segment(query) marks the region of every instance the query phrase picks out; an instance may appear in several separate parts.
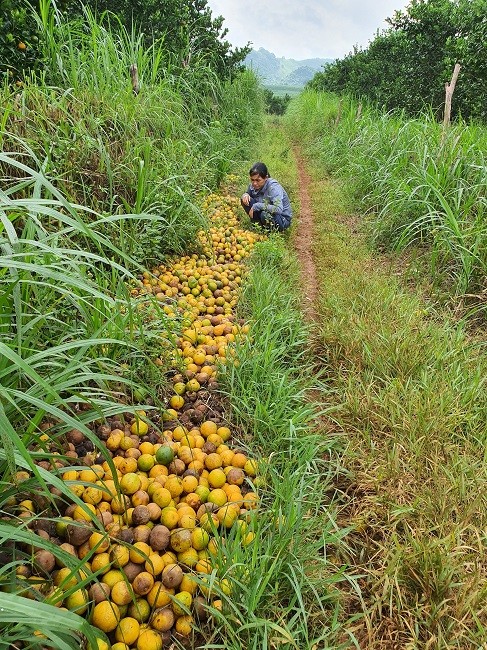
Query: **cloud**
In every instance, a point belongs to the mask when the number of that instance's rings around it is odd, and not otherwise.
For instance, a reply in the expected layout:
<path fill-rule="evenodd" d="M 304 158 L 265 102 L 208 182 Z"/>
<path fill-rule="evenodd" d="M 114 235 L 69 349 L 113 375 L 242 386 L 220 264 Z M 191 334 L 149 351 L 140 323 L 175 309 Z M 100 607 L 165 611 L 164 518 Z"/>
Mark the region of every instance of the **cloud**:
<path fill-rule="evenodd" d="M 208 4 L 214 15 L 222 15 L 225 19 L 224 25 L 228 30 L 227 39 L 235 46 L 241 47 L 251 41 L 253 49 L 263 47 L 276 55 L 288 58 L 301 59 L 317 57 L 324 58 L 341 58 L 351 51 L 355 45 L 366 47 L 378 29 L 382 30 L 386 27 L 385 18 L 393 15 L 396 9 L 403 9 L 407 3 L 402 0 L 268 0 L 264 3 L 252 5 L 241 0 L 209 0 Z"/>

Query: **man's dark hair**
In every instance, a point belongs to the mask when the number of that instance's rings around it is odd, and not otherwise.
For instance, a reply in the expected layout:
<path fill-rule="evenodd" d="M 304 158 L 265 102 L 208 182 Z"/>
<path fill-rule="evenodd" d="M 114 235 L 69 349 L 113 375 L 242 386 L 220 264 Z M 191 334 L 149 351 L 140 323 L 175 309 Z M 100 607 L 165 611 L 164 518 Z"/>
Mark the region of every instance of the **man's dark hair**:
<path fill-rule="evenodd" d="M 255 175 L 259 175 L 262 178 L 267 178 L 269 175 L 267 167 L 263 162 L 255 162 L 250 169 L 249 174 L 251 176 Z"/>

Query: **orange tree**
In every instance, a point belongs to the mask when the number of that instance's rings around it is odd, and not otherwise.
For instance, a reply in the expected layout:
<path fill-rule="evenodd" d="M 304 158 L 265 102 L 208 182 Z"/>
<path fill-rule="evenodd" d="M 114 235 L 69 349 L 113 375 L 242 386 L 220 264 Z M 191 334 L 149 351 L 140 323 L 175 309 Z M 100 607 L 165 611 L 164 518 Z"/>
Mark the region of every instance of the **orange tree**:
<path fill-rule="evenodd" d="M 30 10 L 27 5 L 15 0 L 2 0 L 0 11 L 0 50 L 2 54 L 0 61 L 0 78 L 3 82 L 7 77 L 10 82 L 19 83 L 25 72 L 35 67 L 38 60 L 37 43 L 38 39 L 35 23 L 29 18 Z"/>
<path fill-rule="evenodd" d="M 223 16 L 214 17 L 206 0 L 133 0 L 85 0 L 83 4 L 99 15 L 107 11 L 116 15 L 130 32 L 132 25 L 141 30 L 149 40 L 163 38 L 166 51 L 171 52 L 182 67 L 189 67 L 193 58 L 203 58 L 210 69 L 223 80 L 239 69 L 251 47 L 233 48 L 225 38 L 228 31 L 223 25 Z M 67 8 L 70 15 L 82 11 L 82 4 L 77 0 L 68 0 Z"/>
<path fill-rule="evenodd" d="M 394 17 L 387 20 L 391 27 L 375 37 L 366 49 L 355 49 L 352 53 L 328 66 L 314 77 L 309 85 L 315 89 L 350 94 L 356 97 L 365 98 L 389 110 L 397 108 L 404 109 L 410 114 L 417 114 L 429 105 L 438 116 L 443 115 L 444 83 L 450 79 L 455 62 L 460 62 L 462 69 L 453 100 L 453 113 L 468 118 L 487 120 L 487 58 L 486 54 L 487 32 L 487 0 L 412 0 L 405 10 L 395 12 Z"/>
<path fill-rule="evenodd" d="M 130 32 L 133 26 L 145 34 L 147 40 L 164 39 L 165 50 L 175 56 L 174 60 L 184 68 L 191 66 L 194 59 L 203 58 L 208 67 L 221 79 L 228 78 L 240 68 L 250 48 L 246 47 L 234 49 L 226 39 L 227 30 L 223 26 L 223 18 L 213 16 L 206 0 L 127 0 L 57 0 L 55 7 L 69 19 L 82 15 L 84 6 L 89 7 L 100 19 L 105 12 L 116 15 L 122 24 Z M 18 84 L 28 71 L 42 69 L 43 64 L 36 22 L 31 17 L 32 9 L 38 11 L 41 4 L 47 6 L 50 0 L 34 0 L 31 4 L 26 0 L 2 0 L 0 10 L 0 49 L 2 56 L 0 63 L 0 75 Z M 114 30 L 117 24 L 114 20 L 110 25 Z"/>

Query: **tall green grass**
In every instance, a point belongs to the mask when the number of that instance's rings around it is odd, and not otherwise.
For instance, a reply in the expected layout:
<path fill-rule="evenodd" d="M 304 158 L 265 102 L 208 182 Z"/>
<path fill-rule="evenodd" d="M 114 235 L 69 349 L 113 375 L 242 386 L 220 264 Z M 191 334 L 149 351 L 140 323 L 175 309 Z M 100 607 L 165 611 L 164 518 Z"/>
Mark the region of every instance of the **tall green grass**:
<path fill-rule="evenodd" d="M 411 247 L 428 252 L 431 276 L 439 287 L 446 287 L 458 298 L 470 293 L 481 310 L 485 310 L 484 294 L 487 265 L 486 250 L 486 162 L 487 132 L 484 127 L 456 123 L 446 131 L 428 113 L 419 119 L 409 120 L 399 114 L 382 114 L 365 105 L 359 108 L 355 101 L 311 91 L 307 91 L 294 100 L 288 112 L 288 119 L 296 133 L 320 160 L 326 170 L 345 179 L 352 203 L 367 214 L 367 226 L 374 243 L 384 249 L 402 250 Z"/>
<path fill-rule="evenodd" d="M 223 595 L 224 609 L 222 615 L 217 615 L 218 627 L 214 644 L 206 646 L 237 649 L 243 647 L 257 650 L 279 644 L 282 648 L 349 647 L 354 643 L 353 634 L 345 629 L 337 585 L 347 580 L 343 571 L 327 559 L 340 545 L 344 532 L 338 529 L 332 493 L 336 463 L 329 460 L 335 453 L 335 443 L 319 429 L 320 407 L 309 400 L 309 390 L 320 391 L 324 389 L 312 370 L 311 360 L 307 355 L 308 331 L 300 316 L 298 295 L 288 288 L 298 282 L 295 263 L 286 251 L 282 237 L 258 244 L 252 260 L 251 275 L 245 286 L 240 308 L 250 324 L 249 339 L 236 347 L 237 366 L 226 365 L 222 377 L 223 390 L 231 406 L 230 414 L 242 431 L 241 443 L 251 450 L 251 454 L 261 456 L 259 486 L 263 506 L 249 522 L 256 539 L 250 547 L 242 547 L 240 535 L 226 541 L 219 558 L 221 568 L 231 579 L 239 598 Z"/>
<path fill-rule="evenodd" d="M 173 326 L 155 300 L 130 295 L 146 268 L 171 254 L 193 248 L 197 231 L 206 224 L 199 207 L 201 196 L 215 187 L 232 164 L 244 153 L 259 117 L 261 99 L 255 78 L 249 74 L 220 82 L 202 60 L 183 72 L 164 57 L 163 42 L 144 50 L 138 36 L 108 23 L 97 23 L 87 11 L 83 22 L 63 22 L 51 2 L 41 2 L 38 18 L 47 66 L 43 77 L 28 79 L 14 94 L 6 87 L 1 89 L 0 130 L 0 400 L 0 511 L 1 582 L 0 605 L 1 646 L 80 648 L 80 633 L 96 647 L 92 627 L 77 615 L 57 609 L 50 579 L 35 569 L 34 554 L 40 547 L 52 552 L 60 566 L 66 563 L 80 588 L 94 579 L 78 573 L 83 563 L 37 533 L 39 527 L 53 527 L 69 503 L 80 502 L 60 476 L 79 461 L 66 455 L 66 432 L 79 429 L 97 452 L 111 462 L 94 431 L 110 417 L 145 407 L 150 418 L 153 407 L 162 407 Z M 134 62 L 138 66 L 141 83 L 139 95 L 133 95 L 127 67 Z M 34 511 L 31 515 L 18 505 L 19 497 L 34 498 Z M 35 576 L 24 575 L 28 566 Z"/>
<path fill-rule="evenodd" d="M 144 263 L 160 260 L 162 256 L 180 252 L 190 247 L 204 222 L 198 202 L 203 193 L 214 188 L 244 153 L 254 133 L 252 129 L 263 110 L 262 98 L 254 76 L 246 72 L 227 81 L 219 79 L 202 58 L 195 58 L 187 69 L 166 56 L 163 40 L 148 46 L 134 29 L 130 34 L 108 13 L 100 23 L 86 8 L 83 20 L 68 21 L 59 14 L 51 0 L 42 0 L 38 19 L 45 64 L 43 77 L 26 80 L 21 92 L 12 93 L 3 88 L 0 115 L 2 149 L 24 155 L 28 150 L 40 161 L 44 172 L 54 179 L 69 201 L 88 207 L 104 217 L 116 214 L 151 214 L 138 225 L 133 219 L 119 220 L 118 234 L 110 227 L 110 237 L 114 244 Z M 141 91 L 136 97 L 132 91 L 129 70 L 131 64 L 137 64 Z M 9 168 L 1 169 L 8 179 Z"/>
<path fill-rule="evenodd" d="M 483 645 L 486 631 L 484 575 L 486 569 L 483 549 L 486 523 L 485 468 L 486 357 L 484 341 L 467 335 L 465 322 L 456 322 L 426 304 L 404 286 L 399 276 L 373 260 L 365 238 L 349 227 L 348 186 L 325 175 L 321 159 L 309 162 L 312 181 L 309 189 L 315 221 L 314 252 L 319 279 L 318 324 L 314 350 L 326 378 L 329 426 L 347 442 L 341 460 L 347 471 L 338 484 L 344 494 L 338 520 L 341 526 L 350 528 L 346 543 L 337 550 L 352 575 L 360 575 L 361 601 L 355 592 L 341 591 L 350 611 L 362 611 L 366 616 L 353 627 L 360 647 L 400 647 L 475 650 Z"/>

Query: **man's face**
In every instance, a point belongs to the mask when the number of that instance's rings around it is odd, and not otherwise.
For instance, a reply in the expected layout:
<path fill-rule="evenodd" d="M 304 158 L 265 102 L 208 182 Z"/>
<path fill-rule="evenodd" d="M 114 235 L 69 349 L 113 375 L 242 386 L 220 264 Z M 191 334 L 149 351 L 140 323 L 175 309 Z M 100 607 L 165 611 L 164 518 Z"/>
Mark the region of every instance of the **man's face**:
<path fill-rule="evenodd" d="M 266 179 L 261 177 L 259 174 L 255 174 L 250 176 L 250 182 L 252 186 L 255 191 L 259 191 L 262 188 L 266 181 Z"/>

